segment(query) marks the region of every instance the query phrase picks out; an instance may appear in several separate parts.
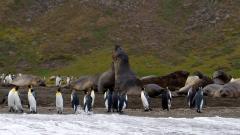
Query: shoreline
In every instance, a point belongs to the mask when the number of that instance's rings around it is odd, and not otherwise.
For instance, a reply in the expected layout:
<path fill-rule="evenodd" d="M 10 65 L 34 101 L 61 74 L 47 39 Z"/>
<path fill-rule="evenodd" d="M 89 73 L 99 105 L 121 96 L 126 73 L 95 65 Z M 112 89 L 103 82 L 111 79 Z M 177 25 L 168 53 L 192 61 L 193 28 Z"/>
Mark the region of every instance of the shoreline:
<path fill-rule="evenodd" d="M 126 109 L 123 114 L 118 114 L 120 113 L 114 112 L 108 113 L 105 108 L 94 108 L 93 113 L 94 114 L 104 114 L 109 115 L 116 114 L 123 115 L 140 117 L 159 118 L 186 118 L 205 117 L 214 117 L 233 118 L 240 118 L 240 107 L 208 107 L 204 108 L 202 113 L 197 113 L 195 109 L 183 108 L 179 108 L 170 110 L 169 112 L 165 110 L 164 111 L 160 108 L 153 108 L 153 111 L 146 112 L 141 109 Z M 55 107 L 38 107 L 38 113 L 36 114 L 46 114 L 50 115 L 53 114 L 60 115 L 62 114 L 57 114 L 56 111 Z M 8 108 L 9 107 L 5 106 L 0 108 L 0 115 L 3 114 L 30 114 L 28 109 L 24 107 L 24 113 L 10 113 L 8 112 Z M 74 114 L 73 113 L 72 108 L 64 108 L 63 116 L 64 115 Z"/>

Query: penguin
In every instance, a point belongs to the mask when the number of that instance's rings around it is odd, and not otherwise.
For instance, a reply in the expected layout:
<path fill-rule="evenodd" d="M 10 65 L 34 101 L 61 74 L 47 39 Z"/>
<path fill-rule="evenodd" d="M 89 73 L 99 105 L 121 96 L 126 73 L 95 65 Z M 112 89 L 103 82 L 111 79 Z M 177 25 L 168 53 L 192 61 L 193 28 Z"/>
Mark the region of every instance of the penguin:
<path fill-rule="evenodd" d="M 14 98 L 14 94 L 17 88 L 18 90 L 18 87 L 16 86 L 10 90 L 8 94 L 8 102 L 9 112 L 15 112 L 15 105 Z"/>
<path fill-rule="evenodd" d="M 62 78 L 58 75 L 57 74 L 55 81 L 55 85 L 58 87 L 60 87 L 62 82 Z"/>
<path fill-rule="evenodd" d="M 56 106 L 57 112 L 58 114 L 62 114 L 63 112 L 63 99 L 62 95 L 61 90 L 59 87 L 56 93 Z"/>
<path fill-rule="evenodd" d="M 9 74 L 5 77 L 4 82 L 7 86 L 8 85 L 12 83 L 13 79 L 11 74 Z"/>
<path fill-rule="evenodd" d="M 195 106 L 195 101 L 193 99 L 195 95 L 196 91 L 193 91 L 193 88 L 191 87 L 188 92 L 187 97 L 187 101 L 188 105 L 190 108 L 194 108 Z"/>
<path fill-rule="evenodd" d="M 169 103 L 171 103 L 171 93 L 169 89 L 167 88 L 163 91 L 162 96 L 162 108 L 163 110 L 167 109 L 168 112 L 170 110 L 170 106 Z"/>
<path fill-rule="evenodd" d="M 91 94 L 87 91 L 84 97 L 84 105 L 83 110 L 87 113 L 91 112 L 92 108 L 92 99 Z"/>
<path fill-rule="evenodd" d="M 28 86 L 29 90 L 28 91 L 28 99 L 30 107 L 29 106 L 30 112 L 31 113 L 37 113 L 36 100 L 35 93 L 32 87 L 33 86 Z"/>
<path fill-rule="evenodd" d="M 79 105 L 80 105 L 79 102 L 79 97 L 74 89 L 73 91 L 72 89 L 71 98 L 72 107 L 75 114 L 77 110 Z"/>
<path fill-rule="evenodd" d="M 71 78 L 68 76 L 67 75 L 66 84 L 68 86 L 69 86 L 71 82 Z"/>
<path fill-rule="evenodd" d="M 15 111 L 18 112 L 23 113 L 23 110 L 20 97 L 19 98 L 18 88 L 20 87 L 16 87 L 15 91 L 14 92 L 14 97 Z"/>
<path fill-rule="evenodd" d="M 122 94 L 124 95 L 119 95 L 118 100 L 118 111 L 119 113 L 123 113 L 124 109 L 126 109 L 128 104 L 127 100 L 128 102 L 128 99 L 127 94 Z"/>
<path fill-rule="evenodd" d="M 112 111 L 115 112 L 115 111 L 118 112 L 118 105 L 119 107 L 118 99 L 118 95 L 116 91 L 113 91 L 112 94 Z"/>
<path fill-rule="evenodd" d="M 93 109 L 95 98 L 95 92 L 93 88 L 92 88 L 91 92 L 92 102 L 92 107 Z"/>
<path fill-rule="evenodd" d="M 112 110 L 113 102 L 113 98 L 112 94 L 113 96 L 113 91 L 112 91 L 108 89 L 104 94 L 105 108 L 106 106 L 107 112 L 111 112 Z"/>
<path fill-rule="evenodd" d="M 144 111 L 148 111 L 151 110 L 150 107 L 150 98 L 146 92 L 144 87 L 143 89 L 142 87 L 141 95 L 141 99 L 143 104 L 144 110 Z"/>
<path fill-rule="evenodd" d="M 201 113 L 204 101 L 203 90 L 201 86 L 197 91 L 193 99 L 194 102 L 195 100 L 195 105 L 197 106 L 195 106 L 197 110 L 195 110 L 199 113 Z"/>
<path fill-rule="evenodd" d="M 168 88 L 167 86 L 167 92 L 169 96 L 168 103 L 168 110 L 170 110 L 171 106 L 172 99 L 172 95 L 171 92 Z"/>

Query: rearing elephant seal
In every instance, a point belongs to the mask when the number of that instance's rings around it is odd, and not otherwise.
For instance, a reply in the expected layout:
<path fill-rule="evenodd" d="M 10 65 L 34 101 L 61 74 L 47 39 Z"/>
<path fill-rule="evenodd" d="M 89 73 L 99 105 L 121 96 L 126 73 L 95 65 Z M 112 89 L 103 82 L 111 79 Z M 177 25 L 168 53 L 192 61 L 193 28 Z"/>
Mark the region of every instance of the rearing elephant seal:
<path fill-rule="evenodd" d="M 113 53 L 112 58 L 113 58 L 115 74 L 115 89 L 120 95 L 129 94 L 136 95 L 140 95 L 142 87 L 142 82 L 136 77 L 135 73 L 131 70 L 128 56 L 121 47 L 117 45 L 114 50 Z"/>
<path fill-rule="evenodd" d="M 169 87 L 170 90 L 175 90 L 180 88 L 184 86 L 187 78 L 189 74 L 188 72 L 184 71 L 177 71 L 172 73 L 171 73 L 167 75 L 159 77 L 151 76 L 147 77 L 143 77 L 141 80 L 144 85 L 149 84 L 156 84 L 160 86 L 165 88 L 168 87 Z"/>
<path fill-rule="evenodd" d="M 112 66 L 111 69 L 108 70 L 100 75 L 98 81 L 98 91 L 101 92 L 105 93 L 107 90 L 108 89 L 113 90 L 114 88 L 115 77 L 114 66 L 112 62 Z"/>

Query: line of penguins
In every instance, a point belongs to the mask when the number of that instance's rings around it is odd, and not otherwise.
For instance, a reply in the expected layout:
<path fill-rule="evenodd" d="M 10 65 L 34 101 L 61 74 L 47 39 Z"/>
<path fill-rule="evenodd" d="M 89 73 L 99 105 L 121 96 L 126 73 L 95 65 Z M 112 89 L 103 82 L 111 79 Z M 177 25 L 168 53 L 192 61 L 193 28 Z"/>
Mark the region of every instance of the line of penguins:
<path fill-rule="evenodd" d="M 104 98 L 105 106 L 107 110 L 107 112 L 116 112 L 123 113 L 124 109 L 126 109 L 128 104 L 128 99 L 127 95 L 121 96 L 117 93 L 113 91 L 108 89 L 104 94 Z M 198 88 L 196 92 L 193 92 L 192 87 L 189 91 L 187 97 L 187 101 L 190 108 L 194 108 L 194 106 L 199 114 L 202 110 L 204 100 L 203 97 L 203 92 L 202 87 Z M 23 108 L 21 104 L 21 100 L 18 91 L 19 88 L 20 87 L 16 86 L 10 90 L 8 96 L 8 102 L 9 112 L 23 112 Z M 93 107 L 95 98 L 95 93 L 93 89 L 90 92 L 86 90 L 85 95 L 83 101 L 84 105 L 82 109 L 85 111 L 83 112 L 89 113 L 93 111 Z M 31 85 L 29 85 L 28 88 L 28 93 L 29 109 L 30 113 L 37 113 L 37 107 L 35 91 Z M 167 88 L 162 92 L 161 96 L 162 100 L 162 109 L 165 110 L 169 111 L 171 107 L 172 97 L 171 91 Z M 56 109 L 58 114 L 62 114 L 64 109 L 63 104 L 63 98 L 60 86 L 57 90 L 56 95 Z M 150 111 L 152 110 L 150 106 L 150 98 L 147 93 L 145 89 L 146 88 L 142 88 L 141 94 L 141 98 L 144 110 L 145 111 Z M 75 113 L 80 109 L 81 109 L 79 100 L 79 96 L 75 90 L 72 90 L 71 97 L 71 101 L 74 114 Z"/>

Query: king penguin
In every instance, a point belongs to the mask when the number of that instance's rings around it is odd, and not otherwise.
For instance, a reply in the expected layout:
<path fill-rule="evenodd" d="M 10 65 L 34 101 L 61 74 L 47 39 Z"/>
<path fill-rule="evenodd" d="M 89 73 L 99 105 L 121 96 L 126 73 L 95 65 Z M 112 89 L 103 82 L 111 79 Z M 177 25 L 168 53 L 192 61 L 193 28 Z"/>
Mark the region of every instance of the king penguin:
<path fill-rule="evenodd" d="M 104 94 L 105 108 L 106 106 L 107 112 L 111 112 L 112 111 L 113 101 L 113 95 L 112 97 L 113 93 L 113 90 L 112 92 L 109 88 Z"/>
<path fill-rule="evenodd" d="M 14 97 L 15 109 L 16 112 L 21 112 L 22 114 L 23 110 L 20 97 L 19 98 L 18 88 L 20 87 L 16 87 L 14 94 Z"/>
<path fill-rule="evenodd" d="M 187 97 L 187 101 L 188 105 L 190 108 L 194 108 L 195 106 L 195 101 L 193 100 L 196 93 L 196 91 L 194 91 L 192 87 L 191 87 L 188 92 Z"/>
<path fill-rule="evenodd" d="M 144 110 L 144 111 L 148 111 L 151 110 L 150 107 L 150 98 L 146 92 L 144 87 L 143 89 L 142 87 L 141 95 L 141 99 L 143 104 Z"/>
<path fill-rule="evenodd" d="M 78 108 L 77 108 L 79 105 L 79 97 L 74 89 L 73 91 L 72 89 L 71 99 L 72 107 L 75 114 L 76 112 Z"/>
<path fill-rule="evenodd" d="M 32 87 L 33 86 L 28 86 L 29 90 L 28 91 L 28 99 L 30 107 L 30 113 L 37 113 L 36 100 L 35 93 Z"/>
<path fill-rule="evenodd" d="M 118 112 L 118 107 L 119 105 L 118 100 L 119 102 L 118 98 L 118 95 L 116 91 L 113 91 L 112 94 L 112 111 L 115 112 L 115 111 Z"/>
<path fill-rule="evenodd" d="M 92 88 L 91 92 L 92 102 L 92 107 L 93 109 L 95 98 L 95 92 L 93 88 Z"/>
<path fill-rule="evenodd" d="M 16 86 L 10 90 L 8 94 L 8 102 L 9 112 L 15 112 L 15 105 L 14 98 L 14 94 L 17 88 L 18 90 L 18 87 Z"/>
<path fill-rule="evenodd" d="M 168 88 L 168 87 L 163 91 L 162 96 L 162 108 L 163 110 L 167 109 L 169 112 L 171 105 L 171 100 L 172 96 L 171 98 L 171 93 L 169 89 Z"/>
<path fill-rule="evenodd" d="M 61 90 L 59 87 L 56 93 L 56 106 L 57 112 L 58 114 L 62 114 L 63 112 L 63 99 L 62 95 Z"/>
<path fill-rule="evenodd" d="M 87 113 L 89 113 L 92 109 L 92 100 L 91 93 L 90 93 L 87 91 L 84 97 L 84 105 L 83 110 Z"/>
<path fill-rule="evenodd" d="M 193 100 L 195 101 L 196 109 L 198 110 L 195 110 L 199 113 L 201 113 L 204 101 L 203 96 L 203 91 L 201 86 L 196 93 Z"/>
<path fill-rule="evenodd" d="M 124 95 L 119 95 L 118 102 L 118 111 L 119 113 L 123 113 L 123 112 L 127 107 L 128 103 L 128 99 L 127 94 L 122 94 Z"/>

